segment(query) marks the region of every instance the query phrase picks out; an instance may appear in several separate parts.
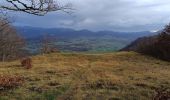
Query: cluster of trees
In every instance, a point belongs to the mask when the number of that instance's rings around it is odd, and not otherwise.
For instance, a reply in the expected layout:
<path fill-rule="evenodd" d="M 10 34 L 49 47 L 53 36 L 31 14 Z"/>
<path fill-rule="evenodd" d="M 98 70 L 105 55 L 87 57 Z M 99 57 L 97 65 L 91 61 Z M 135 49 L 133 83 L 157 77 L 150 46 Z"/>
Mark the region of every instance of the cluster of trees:
<path fill-rule="evenodd" d="M 136 51 L 141 53 L 153 56 L 157 58 L 165 60 L 170 61 L 170 24 L 168 25 L 167 25 L 163 31 L 158 35 L 150 37 L 147 38 L 147 40 L 140 42 L 140 43 L 137 47 Z"/>
<path fill-rule="evenodd" d="M 133 51 L 138 52 L 143 54 L 152 56 L 157 58 L 160 59 L 168 61 L 170 61 L 170 24 L 168 25 L 161 31 L 160 31 L 158 35 L 151 36 L 147 37 L 143 37 L 139 38 L 126 47 L 120 50 L 121 51 Z"/>

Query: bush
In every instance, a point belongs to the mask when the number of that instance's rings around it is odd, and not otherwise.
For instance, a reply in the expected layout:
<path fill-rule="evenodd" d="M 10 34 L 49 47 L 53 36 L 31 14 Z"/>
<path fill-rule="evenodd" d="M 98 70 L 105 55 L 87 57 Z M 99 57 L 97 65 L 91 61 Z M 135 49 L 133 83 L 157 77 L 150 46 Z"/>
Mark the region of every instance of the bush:
<path fill-rule="evenodd" d="M 21 61 L 22 68 L 23 67 L 27 69 L 33 68 L 32 67 L 32 62 L 31 58 L 27 57 L 28 58 L 23 58 Z"/>

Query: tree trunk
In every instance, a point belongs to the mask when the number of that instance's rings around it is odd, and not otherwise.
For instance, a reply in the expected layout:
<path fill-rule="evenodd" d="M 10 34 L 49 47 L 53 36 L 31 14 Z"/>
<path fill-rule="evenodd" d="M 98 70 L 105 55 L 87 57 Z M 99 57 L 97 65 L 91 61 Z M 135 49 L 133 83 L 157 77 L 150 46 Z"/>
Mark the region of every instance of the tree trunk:
<path fill-rule="evenodd" d="M 6 55 L 4 53 L 2 56 L 2 62 L 5 62 L 6 58 Z"/>

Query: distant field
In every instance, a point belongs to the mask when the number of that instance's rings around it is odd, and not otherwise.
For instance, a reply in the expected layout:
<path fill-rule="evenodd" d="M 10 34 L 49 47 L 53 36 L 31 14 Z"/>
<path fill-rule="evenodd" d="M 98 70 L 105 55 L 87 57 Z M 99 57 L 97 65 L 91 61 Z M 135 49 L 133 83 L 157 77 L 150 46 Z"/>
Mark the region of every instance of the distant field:
<path fill-rule="evenodd" d="M 94 37 L 82 37 L 67 39 L 61 39 L 54 41 L 53 41 L 56 48 L 60 50 L 58 51 L 65 52 L 78 52 L 95 53 L 100 53 L 109 52 L 113 52 L 117 51 L 126 46 L 133 40 L 131 39 L 120 38 L 110 37 L 105 36 L 103 37 L 98 38 Z M 38 46 L 40 46 L 40 42 L 39 41 L 35 42 L 35 40 L 31 41 L 28 41 L 27 50 L 32 53 L 34 54 L 35 52 L 35 54 L 39 52 L 40 47 Z"/>
<path fill-rule="evenodd" d="M 155 89 L 162 86 L 170 89 L 170 62 L 166 62 L 155 59 L 151 57 L 145 56 L 132 52 L 120 52 L 118 53 L 90 54 L 80 53 L 57 53 L 41 56 L 36 56 L 32 57 L 33 61 L 33 68 L 29 70 L 24 69 L 20 66 L 19 61 L 0 63 L 0 75 L 6 76 L 11 75 L 21 76 L 25 79 L 22 85 L 16 88 L 3 90 L 0 90 L 0 100 L 151 100 L 155 93 Z"/>

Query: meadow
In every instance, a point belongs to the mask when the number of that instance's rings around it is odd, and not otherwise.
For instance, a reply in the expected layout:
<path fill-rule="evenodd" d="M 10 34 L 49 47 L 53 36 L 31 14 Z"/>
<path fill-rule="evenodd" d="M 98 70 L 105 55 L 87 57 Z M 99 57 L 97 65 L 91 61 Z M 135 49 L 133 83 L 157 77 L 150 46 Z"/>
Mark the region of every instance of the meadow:
<path fill-rule="evenodd" d="M 151 100 L 156 93 L 156 89 L 164 87 L 165 88 L 170 88 L 170 62 L 162 61 L 148 56 L 144 56 L 140 54 L 133 52 L 119 52 L 115 53 L 92 54 L 88 53 L 55 53 L 43 55 L 34 56 L 32 57 L 33 63 L 33 69 L 24 69 L 20 64 L 19 60 L 8 62 L 0 63 L 0 76 L 7 76 L 12 77 L 14 76 L 23 78 L 21 84 L 14 86 L 4 87 L 0 86 L 0 100 Z"/>

